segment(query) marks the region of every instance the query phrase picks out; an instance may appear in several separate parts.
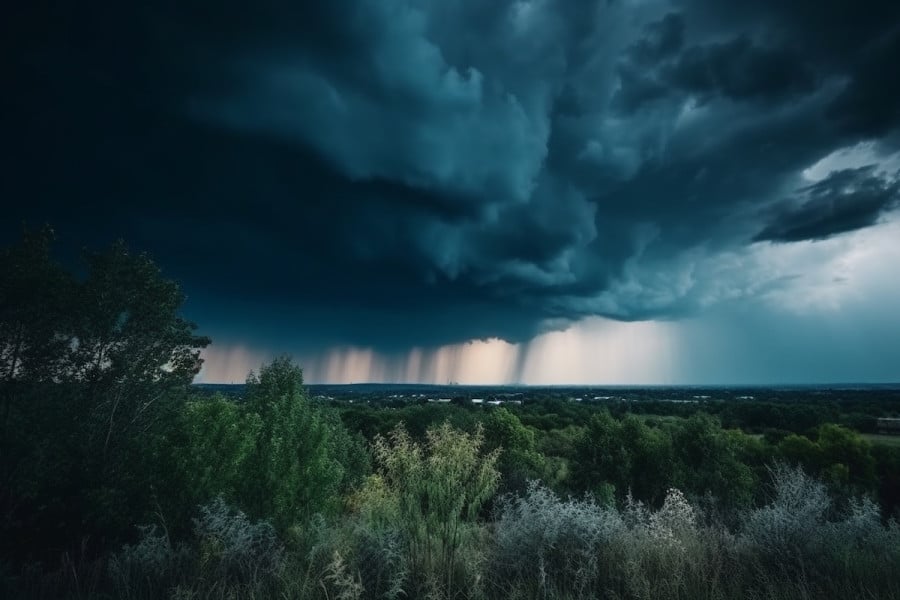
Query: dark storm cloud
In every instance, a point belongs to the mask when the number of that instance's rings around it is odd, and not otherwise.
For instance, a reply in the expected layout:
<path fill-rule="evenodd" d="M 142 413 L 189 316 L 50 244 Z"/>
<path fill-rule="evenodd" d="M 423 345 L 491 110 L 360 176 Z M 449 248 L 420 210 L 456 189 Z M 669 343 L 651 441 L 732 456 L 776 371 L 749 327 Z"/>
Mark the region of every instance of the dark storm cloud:
<path fill-rule="evenodd" d="M 896 207 L 900 198 L 900 182 L 875 174 L 873 166 L 834 172 L 824 180 L 800 190 L 794 200 L 794 206 L 784 206 L 780 214 L 756 236 L 757 240 L 787 242 L 822 239 L 875 224 L 884 212 Z"/>
<path fill-rule="evenodd" d="M 786 46 L 765 46 L 756 42 L 743 32 L 726 41 L 696 44 L 682 49 L 684 33 L 684 20 L 680 14 L 668 14 L 660 21 L 652 23 L 645 28 L 646 36 L 635 42 L 628 50 L 618 68 L 620 86 L 613 99 L 613 105 L 629 113 L 645 104 L 674 94 L 680 98 L 692 95 L 700 104 L 720 96 L 732 101 L 751 100 L 773 101 L 792 95 L 809 93 L 815 90 L 816 76 L 798 53 Z"/>
<path fill-rule="evenodd" d="M 893 132 L 900 124 L 900 79 L 895 74 L 900 64 L 900 25 L 896 25 L 892 31 L 877 39 L 855 60 L 855 69 L 845 90 L 837 97 L 829 108 L 828 116 L 838 122 L 842 128 L 863 135 L 877 137 Z"/>
<path fill-rule="evenodd" d="M 894 205 L 895 187 L 868 170 L 841 184 L 839 173 L 792 196 L 802 170 L 837 149 L 896 136 L 898 90 L 888 68 L 897 61 L 897 3 L 771 2 L 688 0 L 680 2 L 428 1 L 230 2 L 214 6 L 192 1 L 153 3 L 142 8 L 113 2 L 74 6 L 26 2 L 2 27 L 9 91 L 3 98 L 5 166 L 0 192 L 16 207 L 6 237 L 22 219 L 53 222 L 68 245 L 97 244 L 120 235 L 153 254 L 190 292 L 194 318 L 232 336 L 319 344 L 337 341 L 398 348 L 493 336 L 519 341 L 592 313 L 625 319 L 684 316 L 718 298 L 748 293 L 738 273 L 704 273 L 704 260 L 761 240 L 817 239 L 872 224 Z"/>
<path fill-rule="evenodd" d="M 683 15 L 676 13 L 669 13 L 659 21 L 651 23 L 645 27 L 646 37 L 642 38 L 633 45 L 629 52 L 632 58 L 638 63 L 651 65 L 671 56 L 680 50 L 684 44 L 685 26 Z"/>
<path fill-rule="evenodd" d="M 732 100 L 749 99 L 774 99 L 791 94 L 811 92 L 814 86 L 814 77 L 797 54 L 785 48 L 770 48 L 759 46 L 743 34 L 727 42 L 691 47 L 671 67 L 666 80 L 687 92 L 704 96 L 718 93 Z"/>

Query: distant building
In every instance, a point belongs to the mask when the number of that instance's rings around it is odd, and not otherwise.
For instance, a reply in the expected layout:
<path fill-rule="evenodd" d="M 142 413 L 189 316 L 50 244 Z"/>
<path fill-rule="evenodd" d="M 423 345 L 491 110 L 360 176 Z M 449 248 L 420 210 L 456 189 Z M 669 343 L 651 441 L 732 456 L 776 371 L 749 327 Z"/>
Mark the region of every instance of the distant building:
<path fill-rule="evenodd" d="M 480 398 L 475 398 L 471 399 L 471 401 L 472 404 L 482 404 L 484 403 L 484 399 Z"/>

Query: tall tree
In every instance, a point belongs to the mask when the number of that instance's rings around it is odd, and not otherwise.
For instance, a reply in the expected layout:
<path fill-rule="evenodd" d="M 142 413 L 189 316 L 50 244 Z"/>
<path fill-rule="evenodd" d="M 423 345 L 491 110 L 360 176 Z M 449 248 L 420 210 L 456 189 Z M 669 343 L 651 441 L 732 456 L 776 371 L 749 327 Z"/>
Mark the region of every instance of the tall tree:
<path fill-rule="evenodd" d="M 148 482 L 140 480 L 138 463 L 152 459 L 145 452 L 147 436 L 159 433 L 159 423 L 178 407 L 201 363 L 199 353 L 210 340 L 194 334 L 195 326 L 178 314 L 185 297 L 176 283 L 166 279 L 148 255 L 131 253 L 121 241 L 104 251 L 85 254 L 86 275 L 78 279 L 52 259 L 53 232 L 47 228 L 37 232 L 26 231 L 19 243 L 0 252 L 0 380 L 2 403 L 2 443 L 0 495 L 4 529 L 36 540 L 49 535 L 43 546 L 80 536 L 83 528 L 99 524 L 96 530 L 115 537 L 117 516 L 121 527 L 131 527 L 130 519 L 148 502 Z"/>
<path fill-rule="evenodd" d="M 312 405 L 303 386 L 302 370 L 287 357 L 281 357 L 262 367 L 259 374 L 251 373 L 247 380 L 247 407 L 257 415 L 261 424 L 255 448 L 247 462 L 248 468 L 240 488 L 241 504 L 253 515 L 262 518 L 272 518 L 279 528 L 285 528 L 300 522 L 314 514 L 333 510 L 342 484 L 345 479 L 345 468 L 338 459 L 340 453 L 336 451 L 336 442 L 347 435 L 339 421 L 328 417 L 322 409 Z"/>
<path fill-rule="evenodd" d="M 210 340 L 194 334 L 196 326 L 179 315 L 179 309 L 186 298 L 176 283 L 163 277 L 159 268 L 146 254 L 132 254 L 120 240 L 103 252 L 91 253 L 86 256 L 88 276 L 78 287 L 75 301 L 78 311 L 74 329 L 74 342 L 65 378 L 85 384 L 90 397 L 93 425 L 98 428 L 100 453 L 105 457 L 117 441 L 126 436 L 147 431 L 161 412 L 160 405 L 172 392 L 189 384 L 201 366 L 200 351 Z"/>

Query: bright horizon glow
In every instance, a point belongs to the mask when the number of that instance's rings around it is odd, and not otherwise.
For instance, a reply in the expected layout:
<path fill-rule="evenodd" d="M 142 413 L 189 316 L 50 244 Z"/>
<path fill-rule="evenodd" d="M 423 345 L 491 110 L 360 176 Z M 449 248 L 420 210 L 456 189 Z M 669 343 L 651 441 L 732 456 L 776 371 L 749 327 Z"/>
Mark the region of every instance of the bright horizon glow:
<path fill-rule="evenodd" d="M 305 380 L 309 383 L 415 383 L 479 385 L 502 384 L 547 385 L 576 384 L 670 383 L 673 376 L 671 324 L 659 322 L 621 322 L 594 317 L 583 320 L 563 331 L 547 332 L 524 344 L 511 344 L 500 339 L 479 340 L 432 349 L 415 348 L 403 355 L 386 356 L 368 348 L 333 348 L 317 356 L 293 356 L 304 370 Z M 205 362 L 197 383 L 239 383 L 244 381 L 248 372 L 273 358 L 274 354 L 240 345 L 228 346 L 211 345 L 204 353 Z"/>

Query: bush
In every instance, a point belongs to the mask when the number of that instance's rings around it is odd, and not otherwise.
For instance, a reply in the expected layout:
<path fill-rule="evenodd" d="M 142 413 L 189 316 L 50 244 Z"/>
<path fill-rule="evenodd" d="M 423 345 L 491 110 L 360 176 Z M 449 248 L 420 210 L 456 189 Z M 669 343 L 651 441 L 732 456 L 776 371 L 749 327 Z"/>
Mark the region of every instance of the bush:
<path fill-rule="evenodd" d="M 894 520 L 883 526 L 877 505 L 868 498 L 851 498 L 845 511 L 840 512 L 836 509 L 823 484 L 809 476 L 799 468 L 780 465 L 771 470 L 775 495 L 769 505 L 748 512 L 739 539 L 745 567 L 776 587 L 790 587 L 792 581 L 800 581 L 815 595 L 823 597 L 897 597 L 900 592 L 900 530 Z"/>
<path fill-rule="evenodd" d="M 492 496 L 498 485 L 498 451 L 482 454 L 483 434 L 480 427 L 471 435 L 446 424 L 427 430 L 425 444 L 414 441 L 401 425 L 387 438 L 376 436 L 374 453 L 379 469 L 377 475 L 370 477 L 355 501 L 358 511 L 367 518 L 373 529 L 399 532 L 406 545 L 408 561 L 407 593 L 415 596 L 427 594 L 444 597 L 472 593 L 480 583 L 480 528 L 475 521 L 481 508 Z"/>
<path fill-rule="evenodd" d="M 125 546 L 109 560 L 109 573 L 118 596 L 122 598 L 149 598 L 158 597 L 187 578 L 191 569 L 191 554 L 185 546 L 173 547 L 167 532 L 154 525 L 140 527 L 141 536 L 136 544 Z"/>
<path fill-rule="evenodd" d="M 228 582 L 249 583 L 278 573 L 283 565 L 283 548 L 272 525 L 264 521 L 252 523 L 242 511 L 231 509 L 221 497 L 201 508 L 201 515 L 195 522 L 197 539 L 200 547 L 201 570 L 218 580 Z"/>
<path fill-rule="evenodd" d="M 506 496 L 499 505 L 493 528 L 494 535 L 491 559 L 488 566 L 489 578 L 493 590 L 503 596 L 514 597 L 560 597 L 583 598 L 593 597 L 602 579 L 602 559 L 604 551 L 624 530 L 624 522 L 616 510 L 599 506 L 591 499 L 562 501 L 551 491 L 532 481 L 523 497 Z"/>
<path fill-rule="evenodd" d="M 808 476 L 800 469 L 778 465 L 771 470 L 774 489 L 774 499 L 767 505 L 750 511 L 745 519 L 741 540 L 756 552 L 770 557 L 776 562 L 784 565 L 784 561 L 793 561 L 814 555 L 822 545 L 822 526 L 831 503 L 824 485 Z"/>

